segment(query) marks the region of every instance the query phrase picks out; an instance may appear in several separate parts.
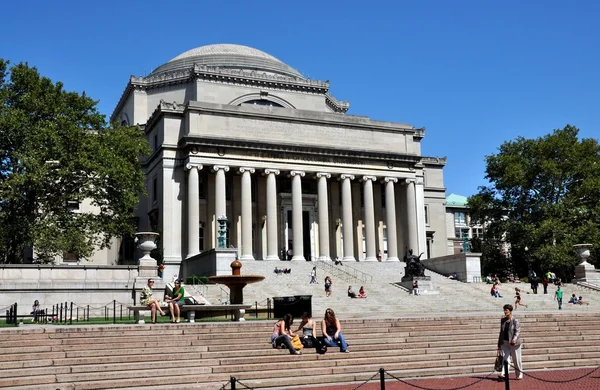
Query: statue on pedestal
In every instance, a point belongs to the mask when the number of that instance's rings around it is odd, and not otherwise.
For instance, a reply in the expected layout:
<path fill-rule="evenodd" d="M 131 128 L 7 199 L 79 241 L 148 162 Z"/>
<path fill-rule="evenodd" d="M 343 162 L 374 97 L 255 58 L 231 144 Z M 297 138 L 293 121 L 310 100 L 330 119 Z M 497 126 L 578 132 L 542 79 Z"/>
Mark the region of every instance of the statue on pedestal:
<path fill-rule="evenodd" d="M 419 256 L 414 255 L 412 249 L 408 250 L 405 250 L 404 261 L 406 263 L 405 272 L 405 277 L 425 277 L 424 273 L 425 269 L 423 264 L 421 263 L 420 258 L 424 253 L 423 251 Z"/>

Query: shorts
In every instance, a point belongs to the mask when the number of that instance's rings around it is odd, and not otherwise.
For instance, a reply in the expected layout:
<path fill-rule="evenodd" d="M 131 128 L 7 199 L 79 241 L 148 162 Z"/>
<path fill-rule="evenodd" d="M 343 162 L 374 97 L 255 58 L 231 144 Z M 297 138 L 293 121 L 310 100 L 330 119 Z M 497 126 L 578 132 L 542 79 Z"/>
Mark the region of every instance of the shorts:
<path fill-rule="evenodd" d="M 174 304 L 180 307 L 182 307 L 184 305 L 184 301 L 179 300 L 181 301 L 177 301 L 171 302 Z"/>

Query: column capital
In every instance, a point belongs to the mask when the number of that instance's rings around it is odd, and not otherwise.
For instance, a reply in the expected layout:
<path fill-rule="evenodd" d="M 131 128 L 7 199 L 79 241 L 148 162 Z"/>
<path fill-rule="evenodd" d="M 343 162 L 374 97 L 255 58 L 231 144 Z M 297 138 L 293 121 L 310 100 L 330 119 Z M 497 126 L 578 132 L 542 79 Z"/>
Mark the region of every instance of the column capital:
<path fill-rule="evenodd" d="M 275 174 L 273 175 L 278 175 L 280 174 L 280 170 L 279 169 L 275 169 L 267 168 L 268 169 L 264 169 L 264 175 Z"/>
<path fill-rule="evenodd" d="M 255 173 L 255 168 L 247 167 L 239 167 L 238 172 L 241 173 L 248 172 L 252 174 Z"/>
<path fill-rule="evenodd" d="M 194 169 L 201 170 L 203 169 L 203 165 L 202 164 L 194 163 L 187 163 L 184 167 L 185 170 L 188 171 Z"/>
<path fill-rule="evenodd" d="M 374 182 L 375 181 L 377 180 L 376 176 L 368 175 L 366 175 L 362 177 L 362 181 L 366 181 L 365 182 L 369 181 L 369 180 Z"/>
<path fill-rule="evenodd" d="M 348 179 L 353 180 L 355 179 L 355 176 L 351 174 L 342 174 L 338 177 L 342 180 Z"/>
<path fill-rule="evenodd" d="M 317 177 L 315 178 L 320 178 L 325 177 L 323 178 L 329 179 L 331 178 L 331 174 L 330 173 L 322 172 L 317 172 L 315 176 Z"/>
<path fill-rule="evenodd" d="M 297 170 L 293 170 L 291 171 L 290 172 L 290 176 L 294 177 L 295 176 L 304 177 L 306 172 Z"/>
<path fill-rule="evenodd" d="M 410 184 L 411 183 L 415 184 L 417 182 L 416 178 L 405 178 L 404 180 L 406 184 Z"/>
<path fill-rule="evenodd" d="M 384 177 L 382 181 L 386 183 L 392 182 L 394 183 L 398 183 L 398 178 L 394 177 Z"/>
<path fill-rule="evenodd" d="M 231 169 L 230 168 L 229 166 L 218 165 L 214 165 L 212 169 L 215 173 L 216 172 L 219 170 L 224 170 L 222 171 L 227 172 Z"/>

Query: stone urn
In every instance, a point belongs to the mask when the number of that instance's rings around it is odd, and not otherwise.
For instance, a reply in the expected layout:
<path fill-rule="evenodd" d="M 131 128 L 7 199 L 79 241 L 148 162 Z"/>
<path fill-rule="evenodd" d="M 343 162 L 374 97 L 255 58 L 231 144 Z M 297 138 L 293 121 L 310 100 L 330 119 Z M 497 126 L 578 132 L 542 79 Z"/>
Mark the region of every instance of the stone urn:
<path fill-rule="evenodd" d="M 136 234 L 137 243 L 140 250 L 142 251 L 143 255 L 139 260 L 139 276 L 157 277 L 158 273 L 157 261 L 150 256 L 150 252 L 157 248 L 156 240 L 159 234 L 154 232 L 140 232 Z"/>
<path fill-rule="evenodd" d="M 582 261 L 580 264 L 575 267 L 575 277 L 577 281 L 593 282 L 597 281 L 600 277 L 598 273 L 595 269 L 593 265 L 587 262 L 590 255 L 590 249 L 594 246 L 591 244 L 577 244 L 573 245 Z"/>

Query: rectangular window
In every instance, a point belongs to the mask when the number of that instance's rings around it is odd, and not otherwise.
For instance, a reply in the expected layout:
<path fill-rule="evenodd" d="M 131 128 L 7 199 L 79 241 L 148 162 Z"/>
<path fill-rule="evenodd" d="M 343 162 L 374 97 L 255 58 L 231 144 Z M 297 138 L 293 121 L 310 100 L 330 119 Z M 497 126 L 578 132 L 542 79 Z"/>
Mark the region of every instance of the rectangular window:
<path fill-rule="evenodd" d="M 199 227 L 199 250 L 202 251 L 204 250 L 204 226 L 205 226 L 204 222 L 200 222 Z"/>
<path fill-rule="evenodd" d="M 476 228 L 472 228 L 473 236 L 475 238 L 483 238 L 483 228 L 481 227 L 474 227 Z"/>
<path fill-rule="evenodd" d="M 156 203 L 158 200 L 158 189 L 157 178 L 154 178 L 153 180 L 152 199 L 153 203 Z"/>
<path fill-rule="evenodd" d="M 466 224 L 466 216 L 464 212 L 455 212 L 455 224 Z"/>
<path fill-rule="evenodd" d="M 158 134 L 156 133 L 154 133 L 153 142 L 153 149 L 154 151 L 158 150 Z"/>
<path fill-rule="evenodd" d="M 425 205 L 424 210 L 425 221 L 426 225 L 429 225 L 429 217 L 428 219 L 429 211 L 429 205 Z"/>
<path fill-rule="evenodd" d="M 205 184 L 207 179 L 206 175 L 201 174 L 199 177 L 199 189 L 198 187 L 199 195 L 199 199 L 206 199 L 206 188 Z"/>
<path fill-rule="evenodd" d="M 468 238 L 469 236 L 469 228 L 461 227 L 456 227 L 455 230 L 455 238 L 459 239 Z"/>

